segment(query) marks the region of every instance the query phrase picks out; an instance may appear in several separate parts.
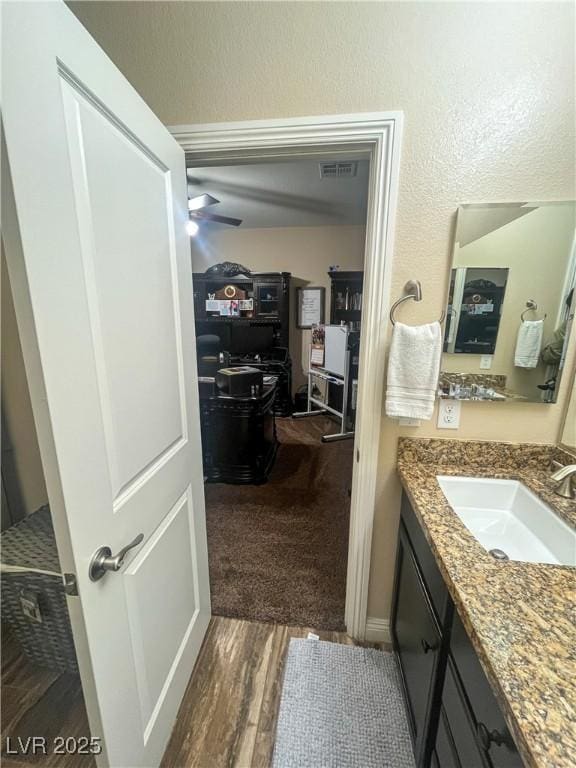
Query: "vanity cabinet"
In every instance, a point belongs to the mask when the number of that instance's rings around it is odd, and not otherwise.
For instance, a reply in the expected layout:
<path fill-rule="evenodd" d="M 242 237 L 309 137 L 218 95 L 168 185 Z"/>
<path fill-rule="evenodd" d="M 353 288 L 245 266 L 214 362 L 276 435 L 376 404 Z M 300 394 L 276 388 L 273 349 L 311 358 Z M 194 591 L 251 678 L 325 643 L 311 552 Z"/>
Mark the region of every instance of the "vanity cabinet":
<path fill-rule="evenodd" d="M 404 494 L 402 502 L 391 626 L 392 639 L 400 670 L 406 707 L 410 725 L 417 768 L 521 768 L 523 763 L 512 739 L 489 683 L 448 592 L 431 550 L 408 499 Z"/>
<path fill-rule="evenodd" d="M 421 750 L 425 733 L 425 729 L 441 639 L 439 630 L 420 573 L 414 554 L 403 526 L 401 526 L 398 557 L 397 606 L 394 626 L 397 651 L 400 663 L 411 723 L 411 727 L 417 749 Z"/>
<path fill-rule="evenodd" d="M 438 723 L 434 748 L 431 759 L 431 764 L 432 768 L 462 768 L 457 755 L 456 749 L 445 711 L 441 706 Z"/>
<path fill-rule="evenodd" d="M 486 765 L 492 768 L 516 768 L 523 765 L 498 704 L 465 629 L 457 613 L 455 611 L 450 634 L 450 656 L 449 663 L 453 666 L 455 679 L 459 696 L 480 746 L 482 754 L 486 757 Z"/>
<path fill-rule="evenodd" d="M 474 724 L 469 714 L 461 687 L 458 682 L 452 661 L 449 659 L 445 672 L 440 707 L 445 734 L 441 739 L 437 733 L 435 750 L 439 766 L 444 765 L 447 755 L 457 768 L 489 768 L 490 764 L 485 758 L 476 740 Z"/>

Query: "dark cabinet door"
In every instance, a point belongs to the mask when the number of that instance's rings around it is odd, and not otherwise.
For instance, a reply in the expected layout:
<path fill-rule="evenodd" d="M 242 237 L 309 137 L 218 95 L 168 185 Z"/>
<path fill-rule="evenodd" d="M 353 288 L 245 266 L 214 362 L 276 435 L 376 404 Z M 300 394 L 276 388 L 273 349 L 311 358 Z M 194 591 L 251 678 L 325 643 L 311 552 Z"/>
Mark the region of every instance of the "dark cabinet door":
<path fill-rule="evenodd" d="M 476 739 L 474 725 L 467 707 L 459 684 L 455 675 L 450 661 L 447 665 L 442 698 L 443 713 L 445 717 L 446 730 L 452 737 L 460 765 L 464 768 L 489 768 L 489 764 Z"/>
<path fill-rule="evenodd" d="M 448 591 L 429 544 L 426 539 L 409 500 L 404 492 L 402 499 L 401 516 L 409 539 L 417 561 L 420 572 L 432 605 L 435 610 L 436 618 L 441 627 L 445 617 L 446 609 L 449 602 L 449 596 Z"/>
<path fill-rule="evenodd" d="M 280 282 L 276 283 L 264 283 L 258 282 L 255 287 L 256 298 L 257 316 L 262 317 L 279 317 L 282 298 L 282 286 Z"/>
<path fill-rule="evenodd" d="M 418 763 L 425 743 L 427 715 L 429 709 L 440 642 L 440 638 L 411 547 L 401 522 L 396 580 L 396 600 L 393 618 L 392 632 L 396 652 L 399 658 L 414 738 L 415 753 Z"/>
<path fill-rule="evenodd" d="M 441 768 L 470 768 L 467 766 L 462 766 L 457 753 L 453 738 L 444 708 L 441 707 L 436 738 L 435 750 L 437 765 Z"/>
<path fill-rule="evenodd" d="M 493 692 L 459 616 L 455 614 L 453 623 L 450 646 L 457 677 L 464 692 L 464 706 L 470 713 L 477 742 L 485 763 L 492 768 L 522 768 L 523 762 L 518 752 Z"/>
<path fill-rule="evenodd" d="M 408 499 L 404 495 L 400 525 L 391 626 L 391 633 L 400 668 L 406 704 L 413 738 L 417 768 L 521 768 L 523 763 L 505 723 L 504 718 L 471 642 L 450 598 L 429 546 Z"/>

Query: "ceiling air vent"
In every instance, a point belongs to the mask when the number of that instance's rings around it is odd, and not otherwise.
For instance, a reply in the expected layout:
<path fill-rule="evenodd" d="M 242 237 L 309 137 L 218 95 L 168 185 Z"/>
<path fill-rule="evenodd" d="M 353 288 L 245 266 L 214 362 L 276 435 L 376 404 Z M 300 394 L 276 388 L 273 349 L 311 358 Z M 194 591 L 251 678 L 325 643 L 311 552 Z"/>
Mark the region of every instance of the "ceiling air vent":
<path fill-rule="evenodd" d="M 347 162 L 330 162 L 320 163 L 320 174 L 321 178 L 351 178 L 356 176 L 357 172 L 357 162 L 349 161 Z"/>

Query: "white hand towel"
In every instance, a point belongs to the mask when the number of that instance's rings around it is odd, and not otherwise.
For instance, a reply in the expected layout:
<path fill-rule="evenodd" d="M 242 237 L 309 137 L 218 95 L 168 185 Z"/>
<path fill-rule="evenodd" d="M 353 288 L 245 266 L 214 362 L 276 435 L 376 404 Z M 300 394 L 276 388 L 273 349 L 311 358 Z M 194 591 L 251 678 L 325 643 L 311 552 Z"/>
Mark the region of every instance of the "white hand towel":
<path fill-rule="evenodd" d="M 395 418 L 404 417 L 430 420 L 432 416 L 437 389 L 442 347 L 442 336 L 440 323 L 436 322 L 419 326 L 411 326 L 396 322 L 393 332 L 388 367 L 386 403 L 386 415 Z"/>
<path fill-rule="evenodd" d="M 518 330 L 515 352 L 514 365 L 521 368 L 536 368 L 539 362 L 543 335 L 543 320 L 537 320 L 535 321 L 525 321 L 521 322 Z"/>

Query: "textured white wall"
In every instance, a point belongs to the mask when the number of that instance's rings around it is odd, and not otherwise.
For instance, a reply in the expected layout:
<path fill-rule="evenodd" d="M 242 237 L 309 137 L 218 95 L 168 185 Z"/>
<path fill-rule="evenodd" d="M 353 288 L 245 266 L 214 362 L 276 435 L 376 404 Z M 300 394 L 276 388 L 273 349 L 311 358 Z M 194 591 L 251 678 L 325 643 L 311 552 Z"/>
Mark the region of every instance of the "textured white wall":
<path fill-rule="evenodd" d="M 402 307 L 403 319 L 411 323 L 438 317 L 444 303 L 456 206 L 460 203 L 568 199 L 575 198 L 574 71 L 574 4 L 567 2 L 378 3 L 254 2 L 230 3 L 160 2 L 78 2 L 70 6 L 165 123 L 174 124 L 401 109 L 406 113 L 392 291 L 397 296 L 408 278 L 421 279 L 425 298 L 418 306 Z M 369 611 L 373 616 L 388 616 L 400 492 L 394 469 L 397 437 L 403 431 L 384 418 L 380 450 L 379 501 L 375 517 Z M 557 406 L 464 404 L 461 430 L 448 436 L 490 439 L 556 441 L 560 430 L 569 382 L 565 376 Z M 432 423 L 403 433 L 426 436 L 439 434 Z"/>

